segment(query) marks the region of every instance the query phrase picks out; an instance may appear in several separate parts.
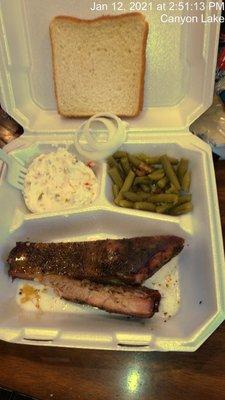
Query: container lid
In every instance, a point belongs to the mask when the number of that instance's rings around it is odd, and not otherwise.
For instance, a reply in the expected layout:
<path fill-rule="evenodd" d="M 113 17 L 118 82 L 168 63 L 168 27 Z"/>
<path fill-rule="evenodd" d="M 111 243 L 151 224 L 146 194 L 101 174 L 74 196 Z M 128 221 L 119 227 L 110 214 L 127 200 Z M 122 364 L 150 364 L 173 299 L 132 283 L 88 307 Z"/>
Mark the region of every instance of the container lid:
<path fill-rule="evenodd" d="M 221 1 L 215 2 L 213 9 L 210 1 L 192 3 L 175 0 L 171 2 L 165 2 L 165 10 L 160 10 L 160 2 L 156 1 L 150 3 L 125 1 L 118 3 L 105 0 L 101 10 L 90 11 L 96 3 L 91 0 L 53 0 L 2 0 L 0 4 L 0 100 L 3 108 L 24 127 L 26 131 L 44 133 L 59 133 L 75 131 L 82 121 L 78 119 L 66 119 L 59 116 L 57 112 L 53 86 L 52 61 L 49 32 L 49 25 L 52 18 L 58 15 L 70 15 L 82 18 L 94 18 L 104 14 L 114 14 L 124 12 L 140 11 L 145 14 L 149 24 L 149 34 L 147 48 L 147 64 L 145 80 L 144 103 L 143 111 L 137 118 L 129 119 L 130 130 L 144 130 L 153 131 L 184 130 L 211 105 L 213 92 L 219 28 L 219 23 L 202 22 L 220 14 Z M 124 10 L 118 10 L 122 5 Z"/>

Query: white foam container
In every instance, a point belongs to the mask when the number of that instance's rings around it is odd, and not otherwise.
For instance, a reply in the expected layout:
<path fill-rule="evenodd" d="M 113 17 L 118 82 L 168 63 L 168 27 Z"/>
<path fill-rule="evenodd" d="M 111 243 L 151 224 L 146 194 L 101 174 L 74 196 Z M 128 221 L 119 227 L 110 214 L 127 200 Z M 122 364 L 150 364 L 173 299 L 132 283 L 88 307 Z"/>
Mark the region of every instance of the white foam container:
<path fill-rule="evenodd" d="M 172 156 L 189 158 L 192 172 L 193 213 L 179 217 L 175 217 L 118 208 L 112 203 L 110 183 L 106 173 L 106 163 L 99 163 L 95 168 L 100 184 L 99 196 L 90 207 L 65 213 L 31 214 L 25 207 L 21 193 L 7 184 L 4 178 L 5 170 L 1 165 L 0 196 L 1 211 L 0 216 L 0 339 L 20 343 L 102 349 L 150 351 L 195 351 L 225 318 L 225 279 L 223 246 L 213 163 L 209 146 L 192 135 L 188 128 L 192 121 L 208 108 L 212 100 L 219 26 L 215 24 L 161 24 L 158 11 L 145 13 L 150 23 L 150 30 L 147 49 L 147 64 L 145 88 L 144 110 L 139 117 L 129 121 L 129 132 L 123 148 L 131 152 L 143 151 L 152 155 L 166 153 Z M 21 306 L 17 296 L 21 281 L 12 282 L 8 279 L 6 257 L 17 240 L 49 241 L 92 240 L 99 238 L 118 238 L 157 234 L 173 234 L 185 237 L 186 245 L 182 253 L 148 281 L 147 286 L 165 282 L 165 278 L 172 270 L 172 277 L 178 281 L 175 290 L 170 291 L 167 297 L 180 296 L 180 303 L 175 315 L 164 322 L 162 311 L 149 320 L 133 320 L 62 301 L 50 293 L 43 295 L 41 313 L 31 306 Z M 89 18 L 97 17 L 102 12 L 88 12 L 91 1 L 75 0 L 2 0 L 0 4 L 0 77 L 1 90 L 0 101 L 9 114 L 24 126 L 25 132 L 23 136 L 6 146 L 5 150 L 28 163 L 37 155 L 59 146 L 67 146 L 74 152 L 73 135 L 81 120 L 63 119 L 57 113 L 53 89 L 50 44 L 48 29 L 51 18 L 60 14 Z M 206 0 L 206 13 L 210 15 L 208 4 Z M 127 10 L 130 2 L 124 1 Z M 200 11 L 194 13 L 200 16 Z"/>

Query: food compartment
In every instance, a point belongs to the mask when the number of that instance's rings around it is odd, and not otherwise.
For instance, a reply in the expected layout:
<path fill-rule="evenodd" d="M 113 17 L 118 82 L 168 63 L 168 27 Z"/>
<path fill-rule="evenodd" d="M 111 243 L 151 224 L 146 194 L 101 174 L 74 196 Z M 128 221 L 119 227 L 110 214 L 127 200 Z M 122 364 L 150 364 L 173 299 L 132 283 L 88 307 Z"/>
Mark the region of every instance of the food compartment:
<path fill-rule="evenodd" d="M 170 158 L 176 160 L 184 159 L 188 160 L 188 171 L 191 177 L 191 184 L 187 192 L 172 190 L 170 193 L 171 183 L 166 176 L 163 166 L 158 164 L 157 165 L 145 164 L 146 167 L 157 168 L 153 173 L 162 171 L 163 177 L 167 179 L 167 185 L 161 189 L 158 185 L 158 180 L 152 181 L 147 177 L 151 172 L 146 172 L 146 176 L 137 177 L 137 172 L 135 172 L 135 178 L 131 187 L 125 190 L 137 197 L 144 195 L 145 197 L 144 189 L 150 190 L 145 195 L 151 197 L 151 194 L 158 193 L 168 197 L 180 198 L 186 193 L 188 193 L 184 198 L 188 199 L 184 201 L 185 205 L 193 205 L 193 211 L 185 213 L 185 207 L 182 215 L 176 215 L 170 214 L 170 206 L 176 207 L 176 203 L 167 203 L 167 199 L 166 202 L 152 203 L 156 209 L 145 211 L 141 209 L 131 208 L 136 206 L 135 201 L 151 203 L 151 200 L 145 200 L 141 198 L 133 201 L 129 197 L 123 196 L 120 198 L 126 200 L 121 202 L 122 206 L 121 208 L 117 201 L 118 196 L 115 201 L 113 190 L 114 182 L 110 175 L 110 170 L 112 170 L 109 165 L 106 181 L 105 192 L 107 200 L 113 207 L 123 211 L 130 210 L 134 215 L 141 213 L 147 217 L 151 217 L 156 219 L 165 218 L 179 219 L 179 217 L 184 220 L 186 225 L 189 224 L 190 229 L 193 229 L 192 224 L 196 219 L 196 212 L 202 212 L 198 207 L 200 196 L 206 196 L 206 189 L 204 183 L 205 176 L 201 176 L 204 174 L 202 165 L 204 156 L 198 147 L 194 145 L 184 145 L 170 138 L 167 143 L 159 141 L 148 143 L 130 142 L 123 145 L 119 151 L 128 153 L 129 168 L 134 171 L 138 169 L 129 160 L 129 155 L 135 156 L 136 160 L 139 154 L 154 158 L 165 154 Z M 147 183 L 143 185 L 135 185 L 136 179 L 145 179 Z M 116 167 L 119 172 L 121 167 L 120 159 L 115 158 L 118 168 Z M 177 165 L 172 165 L 172 168 L 177 168 Z M 204 212 L 206 212 L 207 205 L 206 203 Z M 164 206 L 169 208 L 163 211 Z M 122 179 L 124 183 L 126 174 Z M 162 210 L 160 213 L 160 206 Z"/>
<path fill-rule="evenodd" d="M 1 19 L 1 50 L 2 59 L 0 71 L 1 84 L 1 103 L 8 112 L 26 128 L 33 132 L 51 132 L 71 131 L 80 125 L 80 120 L 67 119 L 61 118 L 57 112 L 54 92 L 51 49 L 49 33 L 49 24 L 56 15 L 67 15 L 87 19 L 92 19 L 105 14 L 115 15 L 120 13 L 140 11 L 144 14 L 149 23 L 150 28 L 148 37 L 144 99 L 144 107 L 141 116 L 130 121 L 133 130 L 150 128 L 160 130 L 167 128 L 172 129 L 188 126 L 209 107 L 212 97 L 214 81 L 214 72 L 217 49 L 215 45 L 220 24 L 208 24 L 198 23 L 194 24 L 162 23 L 161 18 L 164 13 L 157 10 L 157 4 L 141 2 L 134 3 L 127 0 L 123 1 L 124 11 L 118 9 L 120 5 L 107 0 L 104 2 L 102 10 L 91 11 L 93 0 L 75 0 L 55 0 L 54 2 L 45 0 L 3 0 L 0 5 Z M 210 7 L 206 1 L 205 11 L 193 8 L 187 12 L 199 20 L 204 13 L 208 16 L 219 15 L 220 11 Z M 174 10 L 166 9 L 169 17 L 184 17 L 188 10 L 179 11 L 179 0 L 174 0 Z M 208 84 L 203 86 L 203 76 Z"/>
<path fill-rule="evenodd" d="M 13 188 L 5 182 L 6 167 L 3 168 L 1 172 L 1 180 L 2 186 L 6 185 L 9 196 L 11 192 L 13 197 L 15 197 L 16 205 L 14 208 L 15 217 L 16 219 L 18 214 L 22 218 L 39 216 L 43 214 L 48 215 L 61 214 L 65 213 L 69 214 L 72 212 L 78 212 L 82 209 L 88 209 L 101 203 L 101 192 L 103 185 L 104 166 L 99 162 L 90 164 L 97 179 L 98 185 L 98 190 L 94 201 L 89 204 L 81 204 L 81 206 L 73 207 L 59 210 L 44 212 L 46 211 L 32 212 L 26 206 L 22 192 Z M 75 147 L 72 141 L 65 141 L 65 142 L 54 140 L 56 141 L 36 141 L 32 140 L 25 141 L 20 138 L 10 152 L 14 157 L 24 162 L 27 169 L 34 159 L 43 154 L 57 151 L 57 149 L 64 149 L 76 156 L 78 160 L 87 163 L 76 151 Z"/>
<path fill-rule="evenodd" d="M 75 347 L 84 347 L 117 348 L 131 343 L 139 345 L 147 344 L 152 349 L 164 349 L 170 343 L 184 343 L 194 335 L 200 324 L 204 328 L 217 312 L 217 300 L 215 284 L 213 277 L 214 271 L 212 250 L 208 237 L 203 235 L 201 241 L 196 240 L 194 235 L 185 231 L 178 221 L 163 221 L 145 218 L 144 214 L 136 215 L 127 215 L 116 210 L 108 211 L 90 211 L 70 215 L 70 219 L 61 215 L 50 218 L 43 217 L 36 220 L 28 219 L 24 221 L 20 227 L 11 233 L 1 246 L 1 263 L 0 298 L 2 305 L 0 319 L 0 333 L 4 335 L 4 329 L 17 329 L 17 337 L 14 341 L 20 341 L 36 338 L 36 340 L 47 337 L 52 331 L 51 341 L 56 345 L 62 342 Z M 92 308 L 71 303 L 60 299 L 50 290 L 45 291 L 36 283 L 16 279 L 13 283 L 7 274 L 8 268 L 6 260 L 10 250 L 14 247 L 17 241 L 58 242 L 64 241 L 86 241 L 111 238 L 118 238 L 156 235 L 177 235 L 185 238 L 185 246 L 182 252 L 168 263 L 152 277 L 146 281 L 144 285 L 161 291 L 163 297 L 162 306 L 157 314 L 151 319 L 138 320 L 112 314 Z M 41 300 L 40 305 L 41 309 L 36 309 L 33 302 L 22 304 L 19 292 L 23 286 L 27 284 L 40 291 Z M 203 257 L 199 248 L 205 248 Z"/>
<path fill-rule="evenodd" d="M 37 283 L 33 282 L 28 282 L 21 280 L 17 280 L 12 284 L 7 275 L 7 271 L 8 267 L 6 262 L 9 252 L 15 245 L 19 241 L 42 242 L 47 242 L 88 241 L 111 238 L 129 238 L 139 236 L 164 235 L 169 233 L 183 237 L 184 233 L 178 224 L 168 223 L 167 230 L 165 225 L 160 223 L 156 225 L 154 221 L 149 221 L 142 217 L 135 217 L 128 215 L 122 215 L 118 213 L 108 211 L 84 212 L 84 213 L 71 215 L 69 219 L 64 216 L 58 216 L 50 219 L 46 218 L 35 220 L 27 220 L 17 229 L 12 232 L 9 240 L 5 243 L 1 257 L 4 261 L 4 270 L 5 274 L 4 285 L 9 285 L 9 297 L 12 298 L 12 293 L 18 307 L 25 312 L 39 314 L 33 303 L 26 304 L 22 304 L 18 295 L 20 289 L 23 285 L 30 284 L 34 287 L 38 287 Z M 75 318 L 81 314 L 86 318 L 91 315 L 104 317 L 107 319 L 129 321 L 126 317 L 118 316 L 114 314 L 111 315 L 99 310 L 88 307 L 70 303 L 59 299 L 54 295 L 52 291 L 48 291 L 47 298 L 44 292 L 44 299 L 42 303 L 43 310 L 48 313 L 60 314 L 63 319 L 67 313 L 73 313 Z M 174 273 L 176 268 L 178 275 L 179 257 L 177 257 L 168 264 L 162 275 L 158 274 L 154 283 L 156 285 L 165 280 L 165 274 Z M 146 282 L 146 287 L 153 287 L 150 280 Z M 177 292 L 179 292 L 179 282 L 177 282 Z M 161 314 L 161 320 L 166 317 Z M 42 312 L 39 318 L 42 318 Z"/>

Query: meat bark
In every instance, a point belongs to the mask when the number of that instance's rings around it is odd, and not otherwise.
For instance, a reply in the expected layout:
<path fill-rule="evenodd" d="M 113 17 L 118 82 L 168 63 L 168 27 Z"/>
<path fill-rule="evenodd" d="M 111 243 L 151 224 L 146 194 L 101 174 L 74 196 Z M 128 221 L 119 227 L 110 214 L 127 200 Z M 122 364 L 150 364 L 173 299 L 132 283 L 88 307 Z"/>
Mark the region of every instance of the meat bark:
<path fill-rule="evenodd" d="M 184 241 L 181 237 L 164 235 L 166 236 L 139 237 L 128 239 L 112 239 L 84 242 L 50 243 L 40 243 L 18 242 L 9 254 L 8 261 L 10 266 L 9 275 L 13 278 L 32 279 L 38 275 L 49 274 L 67 276 L 65 277 L 81 280 L 87 279 L 96 282 L 108 283 L 114 281 L 132 284 L 140 284 L 150 277 L 172 258 L 181 252 L 184 245 Z"/>

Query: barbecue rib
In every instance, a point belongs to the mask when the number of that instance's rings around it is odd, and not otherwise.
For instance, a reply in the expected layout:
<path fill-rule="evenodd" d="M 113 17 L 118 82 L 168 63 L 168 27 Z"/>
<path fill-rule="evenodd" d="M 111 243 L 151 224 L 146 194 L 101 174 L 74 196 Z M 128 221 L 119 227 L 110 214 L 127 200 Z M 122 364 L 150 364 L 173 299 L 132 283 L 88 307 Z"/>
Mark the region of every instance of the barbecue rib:
<path fill-rule="evenodd" d="M 10 253 L 8 258 L 8 262 L 10 266 L 9 275 L 13 278 L 32 279 L 40 274 L 62 275 L 70 278 L 82 280 L 86 279 L 97 282 L 110 282 L 114 280 L 130 284 L 140 284 L 151 276 L 166 263 L 183 249 L 184 243 L 184 239 L 174 236 L 154 236 L 152 237 L 141 237 L 126 239 L 111 240 L 111 239 L 86 242 L 46 243 L 40 243 L 18 242 L 16 246 Z"/>
<path fill-rule="evenodd" d="M 145 287 L 107 285 L 91 282 L 87 280 L 83 280 L 81 281 L 57 275 L 39 275 L 38 280 L 45 285 L 52 287 L 59 296 L 67 300 L 96 307 L 103 310 L 113 313 L 142 318 L 151 318 L 158 309 L 158 308 L 161 297 L 160 293 L 156 290 L 149 289 Z"/>

